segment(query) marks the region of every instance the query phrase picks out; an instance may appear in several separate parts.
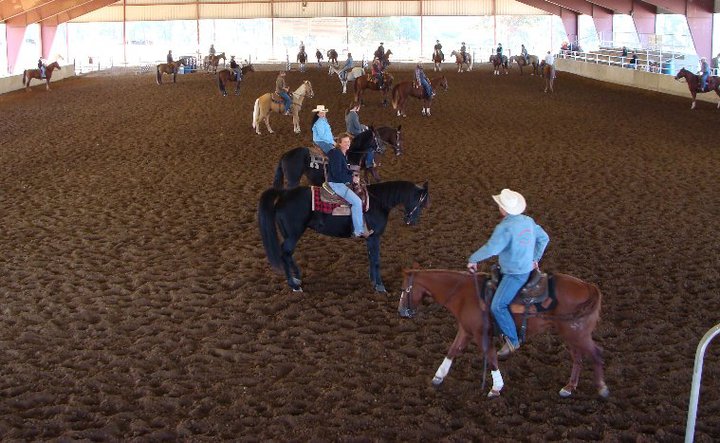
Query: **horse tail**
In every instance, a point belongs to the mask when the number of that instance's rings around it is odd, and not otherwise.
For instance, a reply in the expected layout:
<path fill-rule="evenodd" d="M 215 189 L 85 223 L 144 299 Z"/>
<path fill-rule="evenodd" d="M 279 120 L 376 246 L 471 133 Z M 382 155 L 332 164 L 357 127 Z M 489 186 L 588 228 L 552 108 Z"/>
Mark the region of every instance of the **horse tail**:
<path fill-rule="evenodd" d="M 23 85 L 24 87 L 26 83 L 27 71 L 27 70 L 24 70 L 23 72 L 22 83 L 23 81 Z M 29 84 L 29 79 L 28 82 Z"/>
<path fill-rule="evenodd" d="M 218 73 L 218 84 L 220 92 L 223 92 L 223 82 L 220 73 Z"/>
<path fill-rule="evenodd" d="M 284 178 L 283 160 L 281 159 L 278 163 L 275 174 L 273 182 L 273 187 L 278 190 L 283 189 L 284 181 L 285 176 Z"/>
<path fill-rule="evenodd" d="M 399 89 L 400 83 L 399 83 L 392 87 L 392 103 L 393 109 L 397 109 L 399 102 L 399 94 L 400 96 Z"/>
<path fill-rule="evenodd" d="M 259 122 L 258 123 L 259 113 L 259 100 L 261 99 L 257 98 L 254 104 L 254 108 L 252 118 L 252 127 L 255 128 Z"/>
<path fill-rule="evenodd" d="M 159 85 L 161 81 L 161 75 L 159 64 L 156 68 L 156 81 Z"/>
<path fill-rule="evenodd" d="M 274 270 L 281 270 L 281 254 L 277 231 L 276 218 L 276 204 L 278 199 L 284 191 L 271 188 L 267 190 L 262 194 L 258 207 L 258 220 L 263 244 L 269 263 Z"/>

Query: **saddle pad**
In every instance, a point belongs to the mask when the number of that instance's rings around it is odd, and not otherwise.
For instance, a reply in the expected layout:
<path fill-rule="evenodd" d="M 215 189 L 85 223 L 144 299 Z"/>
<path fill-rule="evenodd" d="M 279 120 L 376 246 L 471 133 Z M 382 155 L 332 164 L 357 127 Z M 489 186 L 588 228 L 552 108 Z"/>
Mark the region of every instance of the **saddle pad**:
<path fill-rule="evenodd" d="M 283 98 L 279 96 L 280 95 L 275 92 L 273 92 L 271 96 L 271 101 L 278 104 L 284 104 L 284 102 Z"/>
<path fill-rule="evenodd" d="M 349 215 L 349 208 L 346 202 L 341 198 L 328 193 L 323 187 L 311 186 L 312 199 L 311 197 L 312 205 L 312 211 L 336 215 Z M 334 214 L 334 209 L 344 207 L 347 209 L 347 214 Z"/>

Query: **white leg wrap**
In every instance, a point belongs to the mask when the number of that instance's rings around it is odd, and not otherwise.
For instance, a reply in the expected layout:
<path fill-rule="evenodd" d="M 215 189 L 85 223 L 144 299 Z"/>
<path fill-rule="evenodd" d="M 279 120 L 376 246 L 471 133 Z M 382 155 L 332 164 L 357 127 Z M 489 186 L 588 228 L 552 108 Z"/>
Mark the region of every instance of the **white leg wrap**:
<path fill-rule="evenodd" d="M 504 384 L 502 376 L 499 370 L 500 369 L 496 370 L 492 370 L 491 373 L 493 381 L 493 384 L 492 389 L 495 391 L 501 391 L 504 386 Z"/>
<path fill-rule="evenodd" d="M 449 372 L 450 368 L 452 364 L 452 360 L 446 357 L 445 357 L 442 363 L 436 372 L 435 377 L 435 379 L 443 380 L 447 375 Z"/>

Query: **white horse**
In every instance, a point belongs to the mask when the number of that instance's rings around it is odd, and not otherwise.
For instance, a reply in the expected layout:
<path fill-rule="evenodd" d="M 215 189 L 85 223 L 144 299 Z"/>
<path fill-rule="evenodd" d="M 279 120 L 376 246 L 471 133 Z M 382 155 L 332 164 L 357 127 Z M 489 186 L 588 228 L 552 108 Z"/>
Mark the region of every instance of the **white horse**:
<path fill-rule="evenodd" d="M 365 75 L 364 69 L 360 67 L 355 67 L 345 74 L 345 80 L 341 77 L 340 72 L 343 70 L 340 68 L 335 68 L 329 63 L 329 68 L 328 75 L 332 75 L 334 73 L 337 75 L 341 83 L 342 89 L 342 93 L 345 94 L 346 92 L 346 86 L 348 82 L 353 81 L 357 78 Z"/>
<path fill-rule="evenodd" d="M 272 111 L 279 113 L 283 113 L 285 104 L 273 102 L 271 99 L 272 93 L 267 93 L 255 100 L 253 114 L 252 127 L 255 128 L 257 134 L 261 134 L 260 129 L 260 123 L 264 120 L 269 133 L 273 133 L 269 123 L 269 116 Z M 312 98 L 314 94 L 310 81 L 305 80 L 291 95 L 292 101 L 291 110 L 293 121 L 294 131 L 296 134 L 300 133 L 299 115 L 305 96 Z"/>

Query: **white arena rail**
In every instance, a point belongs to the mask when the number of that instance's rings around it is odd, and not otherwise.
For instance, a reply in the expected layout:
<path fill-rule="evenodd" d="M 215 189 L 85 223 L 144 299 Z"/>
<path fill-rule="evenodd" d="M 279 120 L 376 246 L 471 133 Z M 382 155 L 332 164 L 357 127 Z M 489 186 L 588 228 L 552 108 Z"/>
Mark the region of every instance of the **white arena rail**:
<path fill-rule="evenodd" d="M 706 333 L 699 342 L 696 352 L 689 405 L 685 437 L 685 443 L 692 443 L 694 440 L 694 436 L 698 403 L 701 383 L 704 354 L 709 343 L 712 339 L 720 333 L 720 324 L 717 324 Z"/>

